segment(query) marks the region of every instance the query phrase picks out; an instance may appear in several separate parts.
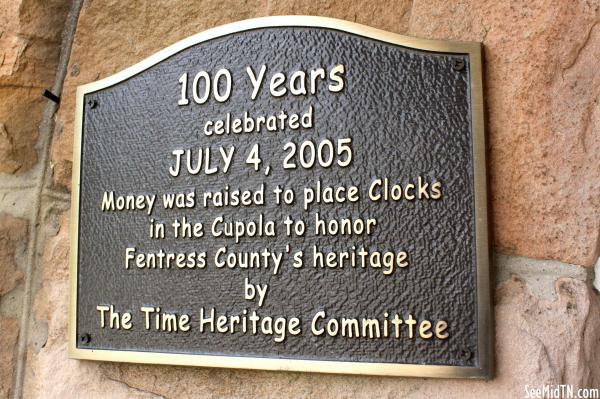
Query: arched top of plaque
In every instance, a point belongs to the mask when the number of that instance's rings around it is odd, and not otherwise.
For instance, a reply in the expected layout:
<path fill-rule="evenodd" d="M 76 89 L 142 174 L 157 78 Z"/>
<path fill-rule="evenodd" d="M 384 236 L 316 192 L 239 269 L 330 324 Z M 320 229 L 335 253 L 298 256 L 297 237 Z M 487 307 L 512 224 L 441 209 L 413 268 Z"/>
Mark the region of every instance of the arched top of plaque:
<path fill-rule="evenodd" d="M 231 34 L 259 29 L 279 27 L 300 27 L 329 29 L 348 33 L 413 49 L 442 53 L 465 54 L 469 55 L 471 66 L 471 72 L 476 78 L 481 76 L 481 43 L 477 42 L 427 39 L 408 36 L 382 30 L 357 23 L 334 18 L 315 16 L 288 15 L 263 17 L 239 21 L 212 28 L 184 39 L 158 52 L 138 63 L 115 74 L 100 80 L 87 84 L 78 87 L 78 94 L 90 93 L 116 84 L 129 78 L 192 46 Z M 474 80 L 472 84 L 481 84 Z"/>

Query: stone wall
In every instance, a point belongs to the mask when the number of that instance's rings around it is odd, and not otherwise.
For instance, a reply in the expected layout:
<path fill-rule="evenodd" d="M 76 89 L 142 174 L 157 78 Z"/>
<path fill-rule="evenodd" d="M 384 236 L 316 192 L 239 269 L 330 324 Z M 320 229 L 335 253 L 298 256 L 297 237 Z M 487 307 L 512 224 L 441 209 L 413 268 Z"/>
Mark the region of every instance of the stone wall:
<path fill-rule="evenodd" d="M 35 0 L 0 0 L 0 397 L 107 397 L 349 397 L 440 397 L 525 397 L 524 387 L 565 383 L 580 387 L 600 387 L 600 301 L 591 281 L 600 245 L 600 76 L 596 69 L 600 54 L 600 1 L 529 0 L 525 1 L 397 1 L 217 0 L 195 1 Z M 496 377 L 490 381 L 438 380 L 410 378 L 389 378 L 99 363 L 67 359 L 69 208 L 75 86 L 106 77 L 187 36 L 218 25 L 247 18 L 286 14 L 303 14 L 336 17 L 403 34 L 429 38 L 482 41 L 485 49 L 484 71 L 488 142 L 488 159 L 494 251 L 496 343 Z M 40 96 L 45 87 L 62 97 L 59 106 Z"/>
<path fill-rule="evenodd" d="M 63 0 L 2 0 L 0 4 L 0 398 L 17 396 L 21 389 L 26 356 L 31 347 L 40 347 L 46 341 L 45 322 L 30 317 L 31 300 L 38 290 L 39 282 L 34 278 L 42 268 L 38 255 L 45 245 L 43 234 L 57 230 L 56 216 L 68 209 L 68 197 L 63 190 L 58 192 L 45 183 L 49 164 L 47 156 L 50 142 L 53 116 L 57 108 L 40 94 L 46 88 L 60 93 L 60 86 L 55 86 L 60 60 L 62 35 L 70 4 Z"/>

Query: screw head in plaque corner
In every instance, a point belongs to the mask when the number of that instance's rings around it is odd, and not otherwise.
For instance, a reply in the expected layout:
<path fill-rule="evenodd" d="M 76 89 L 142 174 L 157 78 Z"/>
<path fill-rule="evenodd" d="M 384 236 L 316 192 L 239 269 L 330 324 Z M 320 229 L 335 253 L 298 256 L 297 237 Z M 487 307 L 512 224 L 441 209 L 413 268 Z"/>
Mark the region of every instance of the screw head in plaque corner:
<path fill-rule="evenodd" d="M 85 345 L 89 344 L 91 341 L 91 336 L 88 334 L 87 333 L 79 335 L 78 339 L 80 344 Z"/>
<path fill-rule="evenodd" d="M 452 66 L 455 71 L 459 72 L 464 70 L 465 68 L 465 63 L 464 59 L 460 58 L 457 58 L 453 60 Z"/>
<path fill-rule="evenodd" d="M 458 351 L 458 357 L 464 361 L 468 361 L 472 358 L 473 354 L 471 350 L 465 348 Z"/>

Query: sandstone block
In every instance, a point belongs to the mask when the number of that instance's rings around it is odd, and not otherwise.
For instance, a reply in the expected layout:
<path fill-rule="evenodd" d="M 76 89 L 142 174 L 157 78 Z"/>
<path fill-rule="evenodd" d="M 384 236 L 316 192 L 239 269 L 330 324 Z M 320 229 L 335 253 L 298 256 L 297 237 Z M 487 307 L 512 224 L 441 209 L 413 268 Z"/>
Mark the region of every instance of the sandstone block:
<path fill-rule="evenodd" d="M 21 0 L 17 1 L 3 0 L 0 5 L 0 173 L 27 172 L 37 161 L 37 153 L 34 147 L 37 141 L 39 124 L 42 118 L 43 105 L 48 101 L 40 96 L 43 88 L 51 88 L 54 82 L 60 48 L 61 34 L 70 3 L 64 0 Z"/>
<path fill-rule="evenodd" d="M 13 217 L 7 214 L 0 213 L 0 297 L 13 289 L 23 277 L 23 273 L 19 269 L 15 256 L 22 256 L 25 252 L 26 246 L 28 239 L 27 234 L 28 228 L 26 220 Z"/>
<path fill-rule="evenodd" d="M 10 173 L 23 172 L 31 168 L 37 161 L 37 153 L 35 146 L 38 136 L 38 127 L 46 100 L 41 97 L 39 88 L 11 87 L 4 87 L 0 84 L 0 127 L 0 173 Z"/>
<path fill-rule="evenodd" d="M 17 319 L 13 318 L 8 318 L 0 316 L 0 399 L 7 399 L 11 397 L 13 385 L 13 375 L 16 362 L 16 347 L 19 331 L 19 324 Z"/>
<path fill-rule="evenodd" d="M 485 92 L 488 123 L 488 158 L 494 239 L 496 248 L 502 252 L 537 258 L 548 258 L 591 267 L 598 257 L 600 225 L 600 108 L 600 77 L 597 72 L 597 62 L 600 56 L 600 2 L 566 2 L 558 0 L 508 2 L 484 1 L 460 4 L 444 1 L 416 1 L 411 11 L 410 35 L 441 39 L 474 40 L 483 42 L 485 51 Z"/>

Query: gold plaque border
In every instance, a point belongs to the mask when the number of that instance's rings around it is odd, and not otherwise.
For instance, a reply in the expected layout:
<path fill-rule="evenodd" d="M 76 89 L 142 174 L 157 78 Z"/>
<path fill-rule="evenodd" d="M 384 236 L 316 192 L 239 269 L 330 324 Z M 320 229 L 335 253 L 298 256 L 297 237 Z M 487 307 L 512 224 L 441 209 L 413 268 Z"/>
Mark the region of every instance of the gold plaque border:
<path fill-rule="evenodd" d="M 74 133 L 71 215 L 70 270 L 70 294 L 68 344 L 69 357 L 75 359 L 138 363 L 289 371 L 394 376 L 453 378 L 491 378 L 493 366 L 493 336 L 490 285 L 489 247 L 484 118 L 482 86 L 482 50 L 481 43 L 431 40 L 405 36 L 338 19 L 310 16 L 273 16 L 246 20 L 221 26 L 193 35 L 158 52 L 146 59 L 112 76 L 77 88 Z M 77 347 L 76 325 L 77 313 L 79 207 L 81 144 L 83 124 L 84 95 L 115 85 L 143 71 L 177 53 L 193 45 L 234 33 L 269 27 L 308 27 L 332 29 L 409 48 L 429 51 L 469 55 L 471 86 L 471 121 L 473 140 L 474 189 L 475 195 L 478 323 L 478 367 L 335 361 L 234 356 L 200 355 L 172 353 L 84 349 Z"/>

